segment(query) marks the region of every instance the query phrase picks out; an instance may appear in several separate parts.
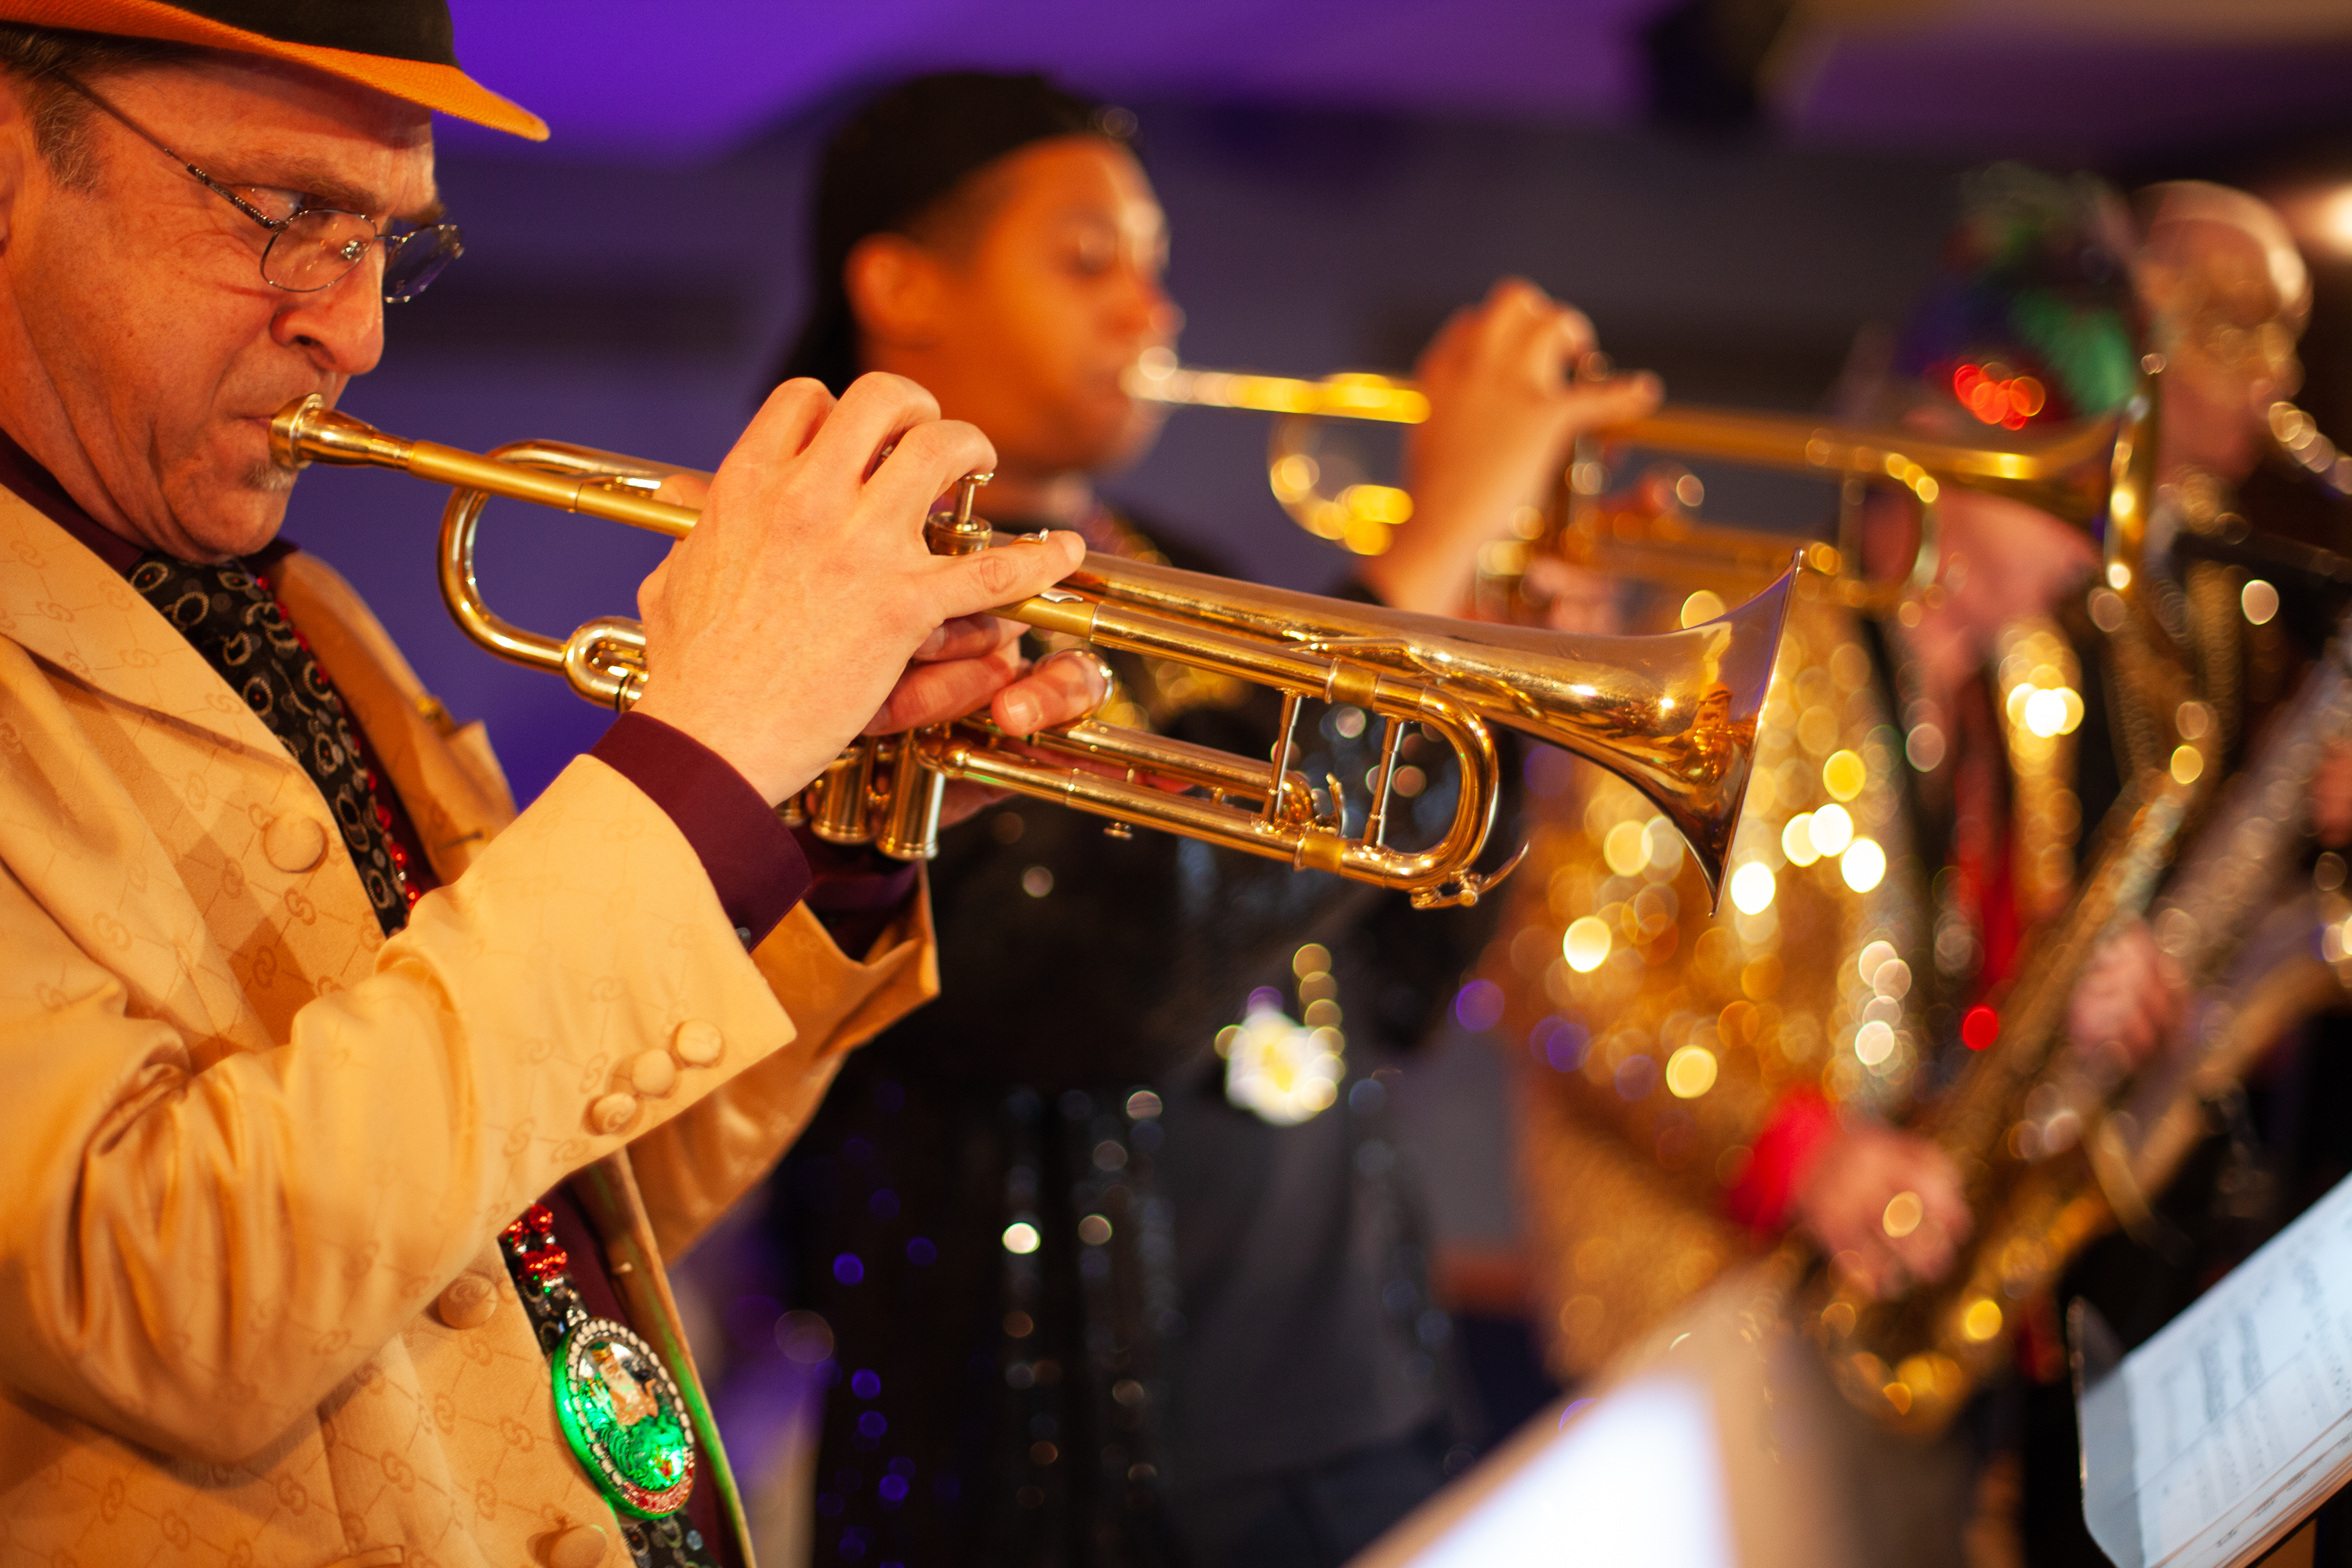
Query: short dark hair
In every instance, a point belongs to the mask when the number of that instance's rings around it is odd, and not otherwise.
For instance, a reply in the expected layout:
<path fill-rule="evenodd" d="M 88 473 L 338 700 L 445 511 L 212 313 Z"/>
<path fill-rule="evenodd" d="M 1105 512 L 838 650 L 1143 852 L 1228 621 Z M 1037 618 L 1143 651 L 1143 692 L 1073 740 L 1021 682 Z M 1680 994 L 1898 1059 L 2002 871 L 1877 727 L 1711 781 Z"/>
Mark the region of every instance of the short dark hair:
<path fill-rule="evenodd" d="M 92 106 L 65 84 L 68 79 L 87 82 L 142 67 L 191 59 L 205 51 L 185 44 L 9 23 L 0 24 L 0 71 L 12 79 L 23 95 L 39 153 L 58 183 L 71 188 L 88 189 L 94 175 L 87 131 Z"/>
<path fill-rule="evenodd" d="M 1133 114 L 1072 94 L 1041 75 L 958 71 L 932 74 L 903 82 L 866 102 L 830 138 L 819 169 L 811 234 L 814 306 L 773 380 L 813 375 L 838 395 L 859 373 L 856 327 L 845 288 L 845 263 L 857 242 L 876 233 L 897 233 L 951 254 L 984 227 L 1002 189 L 985 176 L 1001 159 L 1034 142 L 1066 136 L 1094 135 L 1118 145 L 1131 146 L 1137 128 Z"/>

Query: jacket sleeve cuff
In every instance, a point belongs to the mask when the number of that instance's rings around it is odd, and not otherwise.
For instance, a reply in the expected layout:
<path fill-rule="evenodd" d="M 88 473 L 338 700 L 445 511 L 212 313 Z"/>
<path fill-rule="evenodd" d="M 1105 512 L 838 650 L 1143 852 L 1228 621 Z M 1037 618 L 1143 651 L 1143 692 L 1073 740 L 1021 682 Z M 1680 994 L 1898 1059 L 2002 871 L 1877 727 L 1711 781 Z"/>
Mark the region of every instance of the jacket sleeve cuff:
<path fill-rule="evenodd" d="M 632 713 L 621 717 L 589 753 L 628 779 L 665 811 L 698 857 L 739 938 L 747 949 L 757 946 L 806 894 L 812 882 L 811 868 L 798 842 L 750 783 L 726 759 L 687 734 L 654 718 Z"/>
<path fill-rule="evenodd" d="M 1743 1171 L 1724 1194 L 1724 1210 L 1729 1217 L 1759 1232 L 1776 1231 L 1785 1226 L 1800 1184 L 1823 1145 L 1838 1130 L 1834 1109 L 1817 1092 L 1798 1089 L 1782 1100 L 1755 1143 Z"/>

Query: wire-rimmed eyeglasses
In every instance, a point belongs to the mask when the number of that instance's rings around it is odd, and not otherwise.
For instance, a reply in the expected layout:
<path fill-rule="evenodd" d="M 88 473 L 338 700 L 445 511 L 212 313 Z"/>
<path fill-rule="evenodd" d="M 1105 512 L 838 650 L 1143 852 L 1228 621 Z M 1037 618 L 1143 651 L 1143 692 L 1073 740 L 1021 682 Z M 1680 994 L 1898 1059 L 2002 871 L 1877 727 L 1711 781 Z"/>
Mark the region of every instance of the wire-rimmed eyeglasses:
<path fill-rule="evenodd" d="M 260 258 L 260 275 L 270 286 L 289 292 L 309 292 L 327 289 L 354 269 L 377 243 L 384 247 L 383 297 L 387 302 L 404 302 L 422 293 L 449 263 L 464 253 L 459 227 L 444 222 L 397 233 L 383 231 L 365 214 L 302 205 L 308 198 L 295 195 L 291 210 L 277 218 L 182 155 L 78 80 L 61 75 L 56 79 L 184 168 L 185 172 L 271 235 Z"/>

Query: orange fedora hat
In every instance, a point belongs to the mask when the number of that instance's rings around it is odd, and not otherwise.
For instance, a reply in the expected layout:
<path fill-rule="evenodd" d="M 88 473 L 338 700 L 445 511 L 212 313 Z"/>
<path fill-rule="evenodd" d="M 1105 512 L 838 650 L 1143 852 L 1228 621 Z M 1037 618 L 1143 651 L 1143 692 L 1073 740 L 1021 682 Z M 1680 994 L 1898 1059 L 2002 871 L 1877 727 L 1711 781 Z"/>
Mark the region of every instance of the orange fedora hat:
<path fill-rule="evenodd" d="M 305 65 L 438 111 L 535 141 L 547 139 L 548 128 L 539 117 L 473 81 L 457 64 L 446 0 L 0 0 L 0 21 L 158 40 L 259 55 Z"/>

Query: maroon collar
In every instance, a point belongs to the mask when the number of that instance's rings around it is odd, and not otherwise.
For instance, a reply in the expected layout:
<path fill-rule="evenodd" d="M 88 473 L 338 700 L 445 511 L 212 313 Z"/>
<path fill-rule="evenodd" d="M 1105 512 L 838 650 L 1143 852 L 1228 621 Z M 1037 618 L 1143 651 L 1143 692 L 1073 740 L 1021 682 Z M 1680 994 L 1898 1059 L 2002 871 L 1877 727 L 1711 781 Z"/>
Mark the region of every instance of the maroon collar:
<path fill-rule="evenodd" d="M 4 431 L 0 431 L 0 487 L 5 487 L 72 535 L 119 574 L 127 573 L 144 552 L 138 545 L 107 530 L 89 516 L 48 471 L 34 459 Z"/>
<path fill-rule="evenodd" d="M 118 574 L 126 575 L 147 552 L 94 521 L 49 472 L 28 455 L 4 431 L 0 431 L 0 488 L 5 488 L 56 522 Z M 249 566 L 264 571 L 297 548 L 281 539 L 247 558 Z"/>

